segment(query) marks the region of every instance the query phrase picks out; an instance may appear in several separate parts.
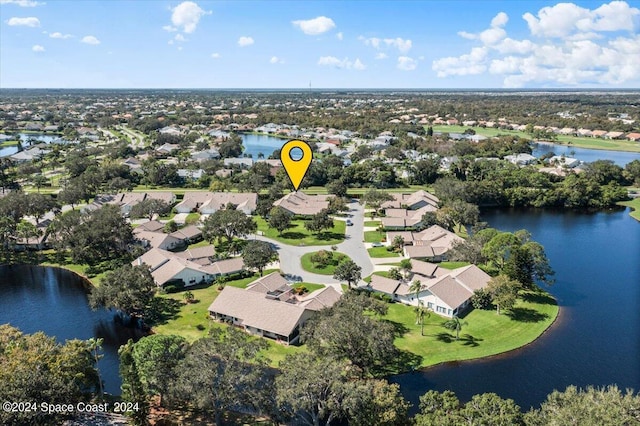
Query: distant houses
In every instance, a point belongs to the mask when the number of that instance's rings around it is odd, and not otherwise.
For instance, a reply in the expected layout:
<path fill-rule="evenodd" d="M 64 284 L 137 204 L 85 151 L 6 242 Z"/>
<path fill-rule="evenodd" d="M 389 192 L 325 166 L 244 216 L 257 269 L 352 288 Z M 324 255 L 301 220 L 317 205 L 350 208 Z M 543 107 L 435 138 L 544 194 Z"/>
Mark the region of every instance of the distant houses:
<path fill-rule="evenodd" d="M 132 262 L 133 265 L 147 265 L 156 285 L 161 287 L 171 283 L 182 283 L 185 287 L 213 281 L 217 277 L 235 274 L 244 271 L 244 261 L 240 257 L 221 260 L 215 260 L 212 255 L 215 251 L 214 247 L 202 248 L 190 250 L 183 252 L 172 252 L 159 248 L 153 248 Z"/>
<path fill-rule="evenodd" d="M 421 302 L 425 307 L 442 316 L 447 317 L 458 315 L 468 307 L 474 291 L 486 287 L 490 281 L 491 277 L 475 265 L 470 265 L 451 270 L 444 269 L 435 264 L 411 259 L 412 269 L 406 279 L 397 280 L 373 274 L 368 289 L 386 294 L 395 301 L 409 305 L 417 306 Z M 410 289 L 412 281 L 420 281 L 421 287 L 417 293 Z"/>
<path fill-rule="evenodd" d="M 209 307 L 209 313 L 212 318 L 243 328 L 247 332 L 253 335 L 273 339 L 286 344 L 295 344 L 299 342 L 300 329 L 316 312 L 324 308 L 333 306 L 340 299 L 340 294 L 332 287 L 325 287 L 303 297 L 295 294 L 291 285 L 279 273 L 274 272 L 259 279 L 250 284 L 246 289 L 242 289 L 230 286 L 225 287 Z"/>
<path fill-rule="evenodd" d="M 257 205 L 257 193 L 251 193 L 212 192 L 204 192 L 190 191 L 185 193 L 181 202 L 177 204 L 174 208 L 177 213 L 189 213 L 197 211 L 203 214 L 211 214 L 221 209 L 223 209 L 229 204 L 235 205 L 237 209 L 248 215 L 252 214 Z"/>

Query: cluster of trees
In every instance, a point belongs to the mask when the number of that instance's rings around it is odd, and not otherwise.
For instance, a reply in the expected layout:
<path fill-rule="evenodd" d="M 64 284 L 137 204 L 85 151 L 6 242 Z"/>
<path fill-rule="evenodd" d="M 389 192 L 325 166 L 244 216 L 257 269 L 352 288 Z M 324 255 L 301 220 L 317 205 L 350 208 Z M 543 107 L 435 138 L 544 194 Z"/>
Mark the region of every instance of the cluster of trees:
<path fill-rule="evenodd" d="M 63 415 L 42 415 L 39 405 L 43 401 L 51 404 L 74 404 L 81 401 L 87 402 L 99 395 L 101 387 L 99 374 L 96 368 L 97 357 L 95 355 L 100 343 L 97 339 L 87 340 L 68 340 L 63 344 L 56 342 L 56 339 L 39 332 L 32 334 L 24 334 L 16 328 L 5 324 L 0 326 L 0 400 L 4 402 L 37 403 L 37 407 L 30 409 L 0 410 L 0 423 L 7 425 L 44 424 L 58 424 Z"/>

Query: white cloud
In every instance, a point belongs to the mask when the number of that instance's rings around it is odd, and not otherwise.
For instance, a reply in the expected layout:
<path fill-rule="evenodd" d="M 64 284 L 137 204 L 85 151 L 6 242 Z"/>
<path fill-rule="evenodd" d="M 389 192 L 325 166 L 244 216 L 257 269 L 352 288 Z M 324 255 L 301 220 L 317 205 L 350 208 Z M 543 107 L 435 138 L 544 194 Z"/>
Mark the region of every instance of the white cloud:
<path fill-rule="evenodd" d="M 336 38 L 339 40 L 343 40 L 343 34 L 342 32 L 338 32 L 336 35 Z"/>
<path fill-rule="evenodd" d="M 462 55 L 459 57 L 446 57 L 433 61 L 432 69 L 437 72 L 437 76 L 442 78 L 452 75 L 473 75 L 480 74 L 486 70 L 486 67 L 483 63 L 487 53 L 487 48 L 483 47 L 474 47 L 469 54 Z"/>
<path fill-rule="evenodd" d="M 66 39 L 74 37 L 70 34 L 63 34 L 59 32 L 54 32 L 50 34 L 49 35 L 50 38 L 59 39 Z"/>
<path fill-rule="evenodd" d="M 404 71 L 412 71 L 416 69 L 417 67 L 417 63 L 413 58 L 404 56 L 400 56 L 399 58 L 398 56 L 397 68 Z"/>
<path fill-rule="evenodd" d="M 545 7 L 539 10 L 536 16 L 528 12 L 524 14 L 523 18 L 527 23 L 532 35 L 547 38 L 563 38 L 575 32 L 622 31 L 635 31 L 638 27 L 638 16 L 640 16 L 640 9 L 630 7 L 625 1 L 612 1 L 593 10 L 581 7 L 571 3 L 560 3 L 550 7 Z"/>
<path fill-rule="evenodd" d="M 354 61 L 349 60 L 349 58 L 345 58 L 341 60 L 333 56 L 324 56 L 319 58 L 318 65 L 332 67 L 342 69 L 348 69 L 363 70 L 367 67 L 361 62 L 359 58 Z"/>
<path fill-rule="evenodd" d="M 358 40 L 362 41 L 365 45 L 370 46 L 377 50 L 387 47 L 397 48 L 401 53 L 407 53 L 411 49 L 412 45 L 412 41 L 408 39 L 403 39 L 399 37 L 395 38 L 386 38 L 382 39 L 377 37 L 371 37 L 367 38 L 363 36 L 359 36 Z"/>
<path fill-rule="evenodd" d="M 330 18 L 324 16 L 320 16 L 315 18 L 307 20 L 300 20 L 292 21 L 292 24 L 297 27 L 303 32 L 308 35 L 318 35 L 326 32 L 336 27 L 335 22 Z"/>
<path fill-rule="evenodd" d="M 221 57 L 222 56 L 218 53 L 216 52 L 211 54 L 211 58 L 217 59 Z"/>
<path fill-rule="evenodd" d="M 171 21 L 174 26 L 168 26 L 162 27 L 168 31 L 175 31 L 176 29 L 180 29 L 186 33 L 193 33 L 195 30 L 202 16 L 212 13 L 204 10 L 194 2 L 190 1 L 185 1 L 172 9 Z"/>
<path fill-rule="evenodd" d="M 44 46 L 38 45 L 37 44 L 32 47 L 32 51 L 37 52 L 44 52 L 45 50 Z"/>
<path fill-rule="evenodd" d="M 81 40 L 82 43 L 93 45 L 97 45 L 101 43 L 99 39 L 92 35 L 88 35 L 84 37 Z"/>
<path fill-rule="evenodd" d="M 276 64 L 280 63 L 280 64 L 284 63 L 284 60 L 281 59 L 276 56 L 272 56 L 269 61 L 272 64 Z"/>
<path fill-rule="evenodd" d="M 175 27 L 170 25 L 166 25 L 162 27 L 162 29 L 168 32 L 176 32 L 178 29 Z"/>
<path fill-rule="evenodd" d="M 412 45 L 412 41 L 407 39 L 406 40 L 399 37 L 398 37 L 394 39 L 387 38 L 383 40 L 387 46 L 391 46 L 397 48 L 401 53 L 405 53 L 409 51 L 411 49 Z"/>
<path fill-rule="evenodd" d="M 378 60 L 386 59 L 389 56 L 383 52 L 380 52 L 376 54 L 375 59 Z"/>
<path fill-rule="evenodd" d="M 174 40 L 180 42 L 185 42 L 188 40 L 181 34 L 179 33 L 175 35 Z"/>
<path fill-rule="evenodd" d="M 40 5 L 44 5 L 46 3 L 29 0 L 0 0 L 0 5 L 3 4 L 13 4 L 22 7 L 35 7 Z"/>
<path fill-rule="evenodd" d="M 438 77 L 458 76 L 488 73 L 503 78 L 503 87 L 544 86 L 555 86 L 640 85 L 640 35 L 637 30 L 640 22 L 640 9 L 631 7 L 624 1 L 614 1 L 591 10 L 571 3 L 562 3 L 540 9 L 537 14 L 525 13 L 522 18 L 527 22 L 532 38 L 516 39 L 489 30 L 502 30 L 508 19 L 507 15 L 499 14 L 494 17 L 488 30 L 475 34 L 462 31 L 458 33 L 461 37 L 472 40 L 482 45 L 471 48 L 468 53 L 434 60 L 432 66 Z M 607 32 L 628 32 L 612 38 Z"/>
<path fill-rule="evenodd" d="M 242 36 L 238 39 L 237 44 L 241 47 L 250 46 L 250 45 L 254 44 L 254 40 L 252 37 L 248 36 Z"/>
<path fill-rule="evenodd" d="M 6 22 L 10 26 L 19 26 L 38 27 L 40 26 L 40 22 L 38 18 L 36 17 L 28 17 L 24 18 L 12 17 Z"/>
<path fill-rule="evenodd" d="M 361 62 L 359 58 L 358 58 L 354 61 L 353 66 L 353 68 L 357 70 L 362 70 L 366 69 L 366 66 Z"/>

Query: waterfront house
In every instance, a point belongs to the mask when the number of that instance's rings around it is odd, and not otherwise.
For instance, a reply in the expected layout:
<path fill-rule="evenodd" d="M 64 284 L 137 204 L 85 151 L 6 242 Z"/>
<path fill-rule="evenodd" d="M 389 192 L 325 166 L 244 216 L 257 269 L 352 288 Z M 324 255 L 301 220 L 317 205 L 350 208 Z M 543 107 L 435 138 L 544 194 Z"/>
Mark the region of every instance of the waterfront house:
<path fill-rule="evenodd" d="M 471 297 L 474 291 L 486 287 L 490 281 L 491 277 L 475 265 L 470 265 L 451 270 L 444 269 L 435 264 L 412 259 L 412 267 L 411 271 L 406 279 L 396 280 L 373 274 L 367 289 L 389 295 L 393 300 L 407 305 L 418 306 L 420 302 L 427 308 L 442 316 L 449 318 L 462 312 L 469 306 Z M 410 290 L 411 283 L 416 280 L 421 283 L 421 288 L 417 293 Z"/>
<path fill-rule="evenodd" d="M 308 195 L 302 192 L 295 191 L 288 194 L 273 203 L 274 206 L 280 207 L 290 214 L 304 216 L 310 216 L 318 213 L 322 210 L 328 208 L 329 204 L 328 200 L 329 196 L 325 195 Z"/>
<path fill-rule="evenodd" d="M 274 272 L 251 283 L 246 289 L 242 289 L 230 286 L 225 287 L 209 307 L 209 313 L 212 318 L 241 328 L 253 335 L 273 339 L 288 345 L 298 343 L 300 331 L 305 322 L 321 309 L 332 306 L 339 300 L 340 294 L 332 287 L 327 287 L 318 290 L 304 297 L 296 295 L 286 279 L 278 273 Z"/>

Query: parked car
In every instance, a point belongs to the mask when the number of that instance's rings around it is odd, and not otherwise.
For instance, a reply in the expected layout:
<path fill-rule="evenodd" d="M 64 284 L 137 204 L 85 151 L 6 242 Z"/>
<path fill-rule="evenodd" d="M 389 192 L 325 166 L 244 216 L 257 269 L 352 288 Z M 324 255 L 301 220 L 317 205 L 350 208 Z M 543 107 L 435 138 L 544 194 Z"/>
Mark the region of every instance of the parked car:
<path fill-rule="evenodd" d="M 373 244 L 372 242 L 372 247 L 382 247 L 383 245 L 383 244 L 378 242 L 374 242 Z"/>
<path fill-rule="evenodd" d="M 351 220 L 347 219 L 346 222 L 346 226 L 353 226 L 353 224 Z"/>

